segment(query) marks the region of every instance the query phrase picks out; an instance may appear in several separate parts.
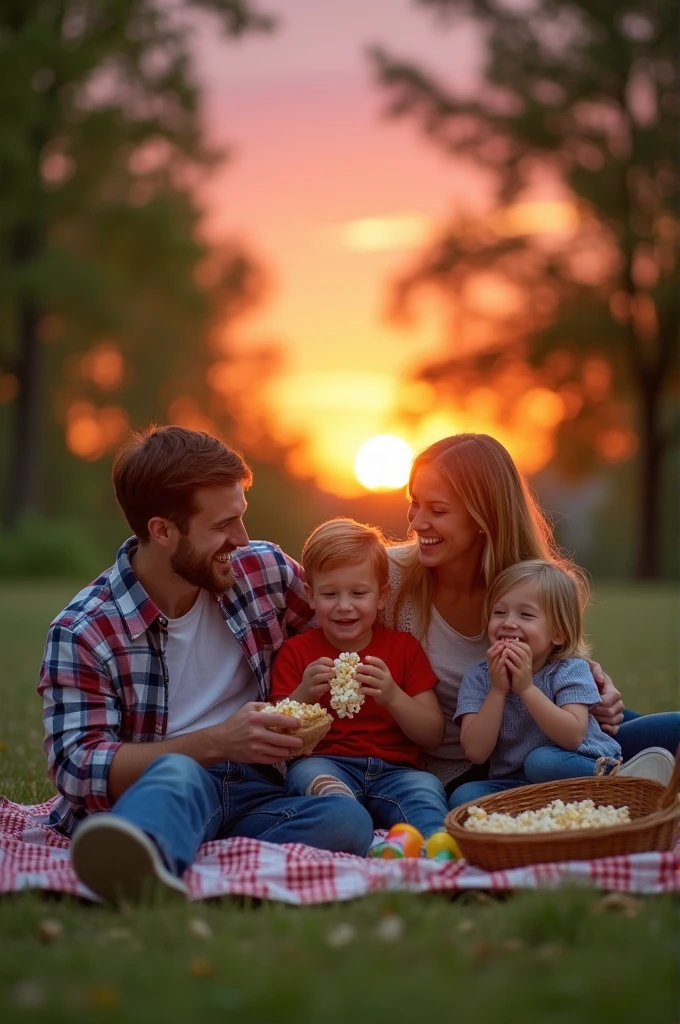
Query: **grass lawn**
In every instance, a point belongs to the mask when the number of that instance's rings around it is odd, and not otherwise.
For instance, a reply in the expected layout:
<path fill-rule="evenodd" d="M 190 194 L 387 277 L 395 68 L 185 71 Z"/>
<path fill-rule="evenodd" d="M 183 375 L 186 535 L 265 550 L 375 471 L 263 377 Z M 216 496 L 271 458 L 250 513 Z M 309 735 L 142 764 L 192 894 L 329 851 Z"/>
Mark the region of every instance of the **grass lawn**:
<path fill-rule="evenodd" d="M 672 897 L 647 897 L 612 908 L 602 904 L 602 894 L 577 889 L 543 893 L 525 892 L 500 900 L 468 894 L 455 899 L 386 894 L 348 904 L 299 909 L 276 905 L 250 906 L 229 900 L 183 906 L 160 905 L 124 914 L 35 893 L 0 898 L 0 1021 L 137 1022 L 233 1021 L 237 1024 L 341 1024 L 367 1021 L 406 1024 L 452 1020 L 465 1024 L 503 1024 L 514 1020 L 544 1024 L 673 1024 L 680 1019 L 676 970 L 677 916 Z M 0 718 L 0 794 L 31 804 L 52 794 L 41 749 L 42 725 L 35 685 L 47 623 L 75 590 L 69 585 L 0 585 L 0 679 L 3 702 Z M 603 587 L 598 590 L 588 623 L 596 654 L 624 693 L 628 705 L 646 713 L 678 706 L 678 602 L 669 589 Z M 399 919 L 402 935 L 384 927 L 385 918 Z"/>

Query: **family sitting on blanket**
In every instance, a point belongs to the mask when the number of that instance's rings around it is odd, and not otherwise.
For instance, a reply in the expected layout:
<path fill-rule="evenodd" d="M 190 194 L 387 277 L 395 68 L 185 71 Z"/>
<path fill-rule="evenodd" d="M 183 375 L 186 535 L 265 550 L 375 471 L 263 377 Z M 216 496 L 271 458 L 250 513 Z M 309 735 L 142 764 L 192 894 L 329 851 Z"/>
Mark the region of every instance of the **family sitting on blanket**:
<path fill-rule="evenodd" d="M 288 717 L 258 712 L 268 695 L 273 658 L 286 638 L 309 629 L 314 617 L 301 567 L 270 542 L 249 542 L 242 519 L 252 475 L 240 456 L 207 434 L 178 427 L 151 428 L 131 438 L 116 456 L 113 475 L 115 494 L 134 535 L 120 549 L 115 564 L 74 598 L 50 626 L 40 678 L 49 772 L 61 795 L 49 822 L 73 838 L 72 857 L 77 874 L 98 896 L 114 901 L 136 899 L 151 886 L 185 892 L 181 877 L 204 841 L 242 835 L 278 843 L 296 842 L 364 856 L 372 841 L 374 824 L 366 805 L 337 790 L 324 795 L 290 795 L 276 764 L 294 758 L 300 743 Z M 438 682 L 434 689 L 445 718 L 445 737 L 423 763 L 451 792 L 461 784 L 488 778 L 488 765 L 469 764 L 454 717 L 462 677 L 485 657 L 488 644 L 482 631 L 484 598 L 495 577 L 510 565 L 530 559 L 554 560 L 556 554 L 548 528 L 504 447 L 486 435 L 459 435 L 433 444 L 414 461 L 409 488 L 409 520 L 415 540 L 388 549 L 390 589 L 381 616 L 384 625 L 419 637 Z M 601 699 L 592 711 L 606 733 L 617 736 L 629 772 L 664 776 L 680 738 L 680 714 L 641 716 L 623 710 L 620 695 L 596 662 L 589 665 Z M 403 740 L 424 743 L 419 730 Z"/>

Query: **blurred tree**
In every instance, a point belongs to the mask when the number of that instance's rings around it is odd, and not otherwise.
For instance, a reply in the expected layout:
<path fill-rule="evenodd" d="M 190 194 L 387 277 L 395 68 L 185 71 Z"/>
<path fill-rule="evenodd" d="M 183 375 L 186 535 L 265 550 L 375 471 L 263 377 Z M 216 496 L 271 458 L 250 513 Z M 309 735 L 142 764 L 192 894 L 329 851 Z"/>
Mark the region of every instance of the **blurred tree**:
<path fill-rule="evenodd" d="M 396 286 L 396 310 L 405 315 L 413 295 L 429 287 L 446 298 L 451 315 L 451 357 L 424 369 L 424 378 L 452 395 L 491 392 L 503 415 L 517 417 L 522 399 L 533 394 L 536 416 L 554 420 L 557 427 L 557 456 L 565 470 L 578 474 L 631 457 L 639 444 L 638 576 L 651 578 L 661 574 L 662 482 L 679 424 L 674 420 L 678 373 L 677 297 L 674 273 L 678 222 L 676 153 L 679 103 L 676 60 L 677 4 L 664 0 L 618 3 L 607 0 L 417 0 L 444 21 L 466 16 L 478 24 L 488 50 L 483 84 L 472 96 L 457 93 L 417 66 L 374 47 L 371 55 L 383 87 L 391 94 L 390 114 L 417 118 L 430 139 L 448 155 L 473 161 L 495 202 L 491 213 L 482 217 L 459 216 Z M 527 203 L 537 192 L 552 183 L 551 202 Z"/>
<path fill-rule="evenodd" d="M 0 180 L 0 408 L 5 404 L 4 460 L 9 470 L 3 513 L 8 526 L 50 501 L 74 467 L 63 446 L 80 459 L 96 460 L 116 445 L 129 425 L 160 417 L 211 427 L 206 371 L 210 359 L 225 354 L 212 328 L 219 318 L 235 316 L 259 296 L 260 275 L 242 251 L 210 249 L 200 234 L 200 212 L 193 189 L 221 156 L 205 144 L 199 112 L 199 91 L 191 69 L 187 14 L 193 9 L 211 13 L 229 38 L 272 27 L 271 18 L 254 12 L 246 0 L 181 0 L 173 5 L 159 0 L 5 0 L 0 10 Z"/>

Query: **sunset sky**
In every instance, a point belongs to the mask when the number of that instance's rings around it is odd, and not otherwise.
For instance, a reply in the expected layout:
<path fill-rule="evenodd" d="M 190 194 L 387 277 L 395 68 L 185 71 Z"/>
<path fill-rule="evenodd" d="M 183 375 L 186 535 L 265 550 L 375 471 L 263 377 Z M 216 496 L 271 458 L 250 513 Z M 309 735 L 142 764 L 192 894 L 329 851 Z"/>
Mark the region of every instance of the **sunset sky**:
<path fill-rule="evenodd" d="M 283 441 L 303 436 L 303 443 L 290 462 L 294 472 L 312 472 L 325 488 L 348 495 L 360 489 L 352 469 L 357 450 L 372 434 L 400 433 L 415 449 L 458 429 L 484 429 L 489 424 L 446 411 L 422 417 L 416 436 L 395 421 L 394 407 L 407 370 L 441 348 L 442 326 L 436 308 L 421 308 L 417 321 L 408 331 L 385 320 L 390 282 L 437 223 L 455 208 L 484 210 L 485 198 L 478 173 L 447 160 L 424 140 L 414 124 L 384 118 L 385 97 L 376 86 L 365 49 L 375 42 L 400 55 L 417 58 L 454 85 L 473 92 L 478 82 L 484 49 L 474 27 L 463 25 L 443 31 L 428 12 L 408 0 L 345 0 L 341 3 L 320 3 L 316 0 L 264 0 L 262 6 L 280 18 L 278 30 L 269 36 L 249 36 L 238 44 L 220 39 L 211 20 L 198 21 L 195 36 L 197 64 L 206 93 L 206 119 L 211 139 L 230 148 L 232 159 L 212 178 L 205 197 L 208 209 L 207 229 L 212 238 L 234 237 L 243 241 L 265 267 L 272 283 L 267 301 L 240 331 L 240 344 L 246 349 L 274 341 L 286 351 L 284 364 L 267 389 L 273 428 Z M 421 390 L 410 396 L 426 410 L 429 396 Z"/>
<path fill-rule="evenodd" d="M 269 387 L 274 427 L 285 440 L 304 432 L 310 439 L 297 464 L 312 467 L 321 483 L 333 489 L 356 490 L 352 467 L 357 448 L 370 436 L 394 428 L 392 409 L 403 370 L 437 348 L 439 331 L 436 316 L 426 315 L 408 332 L 385 321 L 389 279 L 403 265 L 410 248 L 424 240 L 429 228 L 455 201 L 476 202 L 474 176 L 457 173 L 408 126 L 381 117 L 384 100 L 374 83 L 365 50 L 372 42 L 421 57 L 459 83 L 472 84 L 482 54 L 471 29 L 441 36 L 426 15 L 408 0 L 345 0 L 339 5 L 310 0 L 268 0 L 260 5 L 280 18 L 278 30 L 269 36 L 250 36 L 236 44 L 219 39 L 211 21 L 200 22 L 196 34 L 197 65 L 206 91 L 206 118 L 212 139 L 228 147 L 234 156 L 213 178 L 208 189 L 209 231 L 213 239 L 228 236 L 243 240 L 265 267 L 272 282 L 267 302 L 240 331 L 244 346 L 275 342 L 285 349 L 284 370 Z"/>

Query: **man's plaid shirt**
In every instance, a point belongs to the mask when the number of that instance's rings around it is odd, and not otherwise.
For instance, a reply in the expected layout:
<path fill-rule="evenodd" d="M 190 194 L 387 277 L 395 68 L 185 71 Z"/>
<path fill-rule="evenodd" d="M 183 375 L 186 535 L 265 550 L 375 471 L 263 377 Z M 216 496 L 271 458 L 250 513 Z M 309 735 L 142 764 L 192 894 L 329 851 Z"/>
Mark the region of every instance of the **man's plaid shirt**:
<path fill-rule="evenodd" d="M 167 726 L 168 671 L 164 655 L 168 622 L 143 589 L 129 562 L 138 542 L 132 537 L 121 547 L 115 564 L 76 596 L 50 625 L 38 689 L 42 697 L 49 774 L 62 795 L 49 822 L 70 834 L 77 821 L 91 812 L 111 809 L 107 793 L 108 772 L 114 755 L 123 742 L 146 742 L 163 740 Z M 273 544 L 255 541 L 231 554 L 236 581 L 232 588 L 219 600 L 226 627 L 231 629 L 256 677 L 262 701 L 267 699 L 272 658 L 287 636 L 306 630 L 313 617 L 305 592 L 301 567 Z"/>

